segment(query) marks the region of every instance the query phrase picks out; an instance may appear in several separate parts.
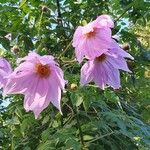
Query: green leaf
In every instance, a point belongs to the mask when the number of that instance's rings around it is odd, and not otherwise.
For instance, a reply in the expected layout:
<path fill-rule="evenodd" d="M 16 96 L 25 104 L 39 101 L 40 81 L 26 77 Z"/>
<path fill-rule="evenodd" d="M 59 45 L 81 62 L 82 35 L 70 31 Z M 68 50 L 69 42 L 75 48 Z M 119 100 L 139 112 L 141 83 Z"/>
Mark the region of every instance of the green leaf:
<path fill-rule="evenodd" d="M 80 150 L 80 143 L 74 139 L 70 138 L 66 141 L 65 145 L 66 143 L 66 147 L 65 148 L 67 149 Z"/>
<path fill-rule="evenodd" d="M 40 144 L 38 148 L 36 149 L 39 150 L 56 150 L 55 146 L 54 148 L 52 142 L 51 141 L 47 141 L 44 143 Z"/>
<path fill-rule="evenodd" d="M 107 99 L 107 100 L 115 103 L 119 101 L 119 97 L 116 95 L 114 91 L 106 90 L 104 91 L 104 95 Z"/>
<path fill-rule="evenodd" d="M 83 137 L 84 141 L 88 141 L 94 139 L 94 137 L 89 135 L 84 135 Z"/>

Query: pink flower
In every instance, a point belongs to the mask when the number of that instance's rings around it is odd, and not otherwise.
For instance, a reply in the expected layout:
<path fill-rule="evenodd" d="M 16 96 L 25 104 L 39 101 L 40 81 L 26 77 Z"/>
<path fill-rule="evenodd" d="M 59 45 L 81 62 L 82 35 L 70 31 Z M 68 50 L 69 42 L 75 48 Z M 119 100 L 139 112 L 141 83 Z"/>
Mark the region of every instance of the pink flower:
<path fill-rule="evenodd" d="M 18 60 L 19 65 L 14 71 L 8 78 L 8 82 L 4 88 L 4 93 L 7 94 L 23 94 L 25 95 L 24 104 L 24 108 L 28 111 L 33 111 L 36 119 L 42 111 L 48 106 L 50 102 L 56 107 L 59 109 L 59 110 L 61 114 L 61 108 L 60 104 L 61 96 L 61 89 L 64 89 L 65 84 L 65 80 L 63 78 L 63 73 L 56 62 L 55 62 L 53 57 L 48 55 L 42 56 L 39 55 L 34 52 L 30 52 L 27 56 L 23 58 Z"/>
<path fill-rule="evenodd" d="M 73 37 L 73 47 L 75 47 L 75 51 L 76 57 L 80 64 L 82 61 L 84 56 L 89 59 L 91 60 L 101 55 L 106 52 L 107 52 L 108 48 L 110 48 L 110 45 L 112 41 L 111 34 L 111 29 L 114 25 L 113 26 L 113 22 L 111 19 L 108 15 L 101 15 L 103 16 L 99 16 L 96 20 L 91 22 L 84 26 L 79 26 L 76 30 Z"/>
<path fill-rule="evenodd" d="M 100 55 L 102 56 L 97 57 L 93 60 L 89 61 L 83 65 L 83 66 L 81 69 L 81 77 L 80 81 L 81 85 L 84 85 L 92 81 L 94 81 L 96 85 L 98 85 L 101 89 L 105 90 L 103 89 L 107 86 L 106 85 L 110 86 L 115 89 L 117 89 L 121 87 L 120 82 L 120 76 L 119 69 L 129 72 L 131 72 L 128 68 L 126 61 L 122 56 L 116 55 L 112 53 L 111 54 L 111 50 L 110 52 L 105 52 L 107 53 Z"/>
<path fill-rule="evenodd" d="M 5 76 L 6 78 L 12 71 L 11 65 L 9 63 L 6 59 L 2 58 L 0 58 L 0 88 L 4 87 L 3 86 L 6 82 Z"/>

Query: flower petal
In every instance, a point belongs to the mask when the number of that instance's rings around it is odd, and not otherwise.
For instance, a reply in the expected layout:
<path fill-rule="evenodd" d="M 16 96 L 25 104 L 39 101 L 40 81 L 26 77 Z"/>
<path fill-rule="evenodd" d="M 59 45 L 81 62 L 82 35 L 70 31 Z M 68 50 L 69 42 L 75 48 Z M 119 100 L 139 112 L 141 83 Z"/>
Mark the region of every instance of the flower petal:
<path fill-rule="evenodd" d="M 62 114 L 60 101 L 61 99 L 61 90 L 57 83 L 54 79 L 55 78 L 50 77 L 52 78 L 49 78 L 48 82 L 50 83 L 48 84 L 52 86 L 49 86 L 49 93 L 48 98 L 49 96 L 50 101 L 60 112 Z"/>
<path fill-rule="evenodd" d="M 28 112 L 30 110 L 34 112 L 35 116 L 36 119 L 42 111 L 49 105 L 50 101 L 49 97 L 47 96 L 49 91 L 48 92 L 48 87 L 47 80 L 45 79 L 41 79 L 43 80 L 38 80 L 38 81 L 35 92 L 34 91 L 31 95 L 30 93 L 24 95 L 26 95 L 25 104 L 25 106 Z"/>
<path fill-rule="evenodd" d="M 134 58 L 128 53 L 122 49 L 120 47 L 116 41 L 114 40 L 112 40 L 111 47 L 109 50 L 111 54 L 112 53 L 118 55 L 122 57 L 124 57 L 129 58 L 133 60 Z"/>
<path fill-rule="evenodd" d="M 99 86 L 100 88 L 104 90 L 105 86 L 106 86 L 107 78 L 107 72 L 105 72 L 105 67 L 104 69 L 103 63 L 96 63 L 93 74 L 94 78 L 93 81 L 94 79 L 95 84 Z"/>
<path fill-rule="evenodd" d="M 110 56 L 107 56 L 107 62 L 111 64 L 114 68 L 123 70 L 131 73 L 131 72 L 128 67 L 127 64 L 126 60 L 122 57 L 115 58 Z"/>
<path fill-rule="evenodd" d="M 99 26 L 104 28 L 105 27 L 114 28 L 114 23 L 112 19 L 109 15 L 101 15 L 97 17 L 96 21 L 99 25 Z"/>
<path fill-rule="evenodd" d="M 94 66 L 93 63 L 93 61 L 89 61 L 83 65 L 81 69 L 81 73 L 80 82 L 81 85 L 84 85 L 90 82 L 90 80 L 91 82 L 93 78 L 93 74 L 92 74 Z"/>
<path fill-rule="evenodd" d="M 107 72 L 108 77 L 107 84 L 111 86 L 111 87 L 115 89 L 119 89 L 121 87 L 120 82 L 120 75 L 119 70 L 115 68 L 107 62 L 106 62 L 103 64 L 105 69 Z"/>

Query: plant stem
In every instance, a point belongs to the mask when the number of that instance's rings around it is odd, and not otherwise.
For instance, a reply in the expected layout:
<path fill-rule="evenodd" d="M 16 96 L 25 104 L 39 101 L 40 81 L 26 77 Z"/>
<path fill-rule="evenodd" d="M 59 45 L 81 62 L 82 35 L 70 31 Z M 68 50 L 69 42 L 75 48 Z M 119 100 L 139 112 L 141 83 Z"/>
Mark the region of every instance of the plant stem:
<path fill-rule="evenodd" d="M 97 139 L 90 140 L 92 141 L 87 142 L 88 144 L 96 141 L 103 138 L 111 135 L 115 133 L 113 131 L 109 133 L 96 138 Z"/>
<path fill-rule="evenodd" d="M 14 140 L 13 142 L 14 139 L 12 134 L 11 143 L 11 150 L 14 150 Z"/>
<path fill-rule="evenodd" d="M 77 127 L 78 125 L 80 139 L 81 140 L 81 144 L 84 145 L 83 133 L 81 127 L 81 125 L 79 119 L 79 112 L 77 107 L 73 105 L 70 95 L 69 91 L 66 92 L 68 93 L 66 93 L 68 98 L 72 105 L 73 110 L 76 115 Z"/>
<path fill-rule="evenodd" d="M 43 15 L 43 10 L 40 16 L 38 28 L 38 36 L 41 38 L 40 34 L 42 21 Z"/>
<path fill-rule="evenodd" d="M 80 123 L 79 118 L 78 108 L 76 108 L 76 116 L 77 124 L 79 131 L 80 138 L 81 140 L 81 144 L 84 145 L 83 133 L 81 127 Z"/>
<path fill-rule="evenodd" d="M 72 39 L 67 46 L 59 56 L 58 59 L 60 59 L 62 55 L 66 53 L 66 52 L 70 47 L 72 43 Z"/>

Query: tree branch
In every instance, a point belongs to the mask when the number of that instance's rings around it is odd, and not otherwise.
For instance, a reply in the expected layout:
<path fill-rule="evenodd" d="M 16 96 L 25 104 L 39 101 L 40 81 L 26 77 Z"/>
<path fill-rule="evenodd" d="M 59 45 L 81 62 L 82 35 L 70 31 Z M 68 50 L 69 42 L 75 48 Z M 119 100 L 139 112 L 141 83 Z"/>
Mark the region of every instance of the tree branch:
<path fill-rule="evenodd" d="M 120 17 L 121 19 L 126 13 L 133 5 L 134 1 L 132 2 L 127 6 L 122 14 L 114 21 L 116 23 L 119 19 L 120 21 Z"/>
<path fill-rule="evenodd" d="M 57 19 L 59 24 L 63 27 L 62 18 L 62 17 L 60 9 L 60 5 L 59 0 L 56 0 L 57 8 L 57 12 L 58 14 Z"/>

